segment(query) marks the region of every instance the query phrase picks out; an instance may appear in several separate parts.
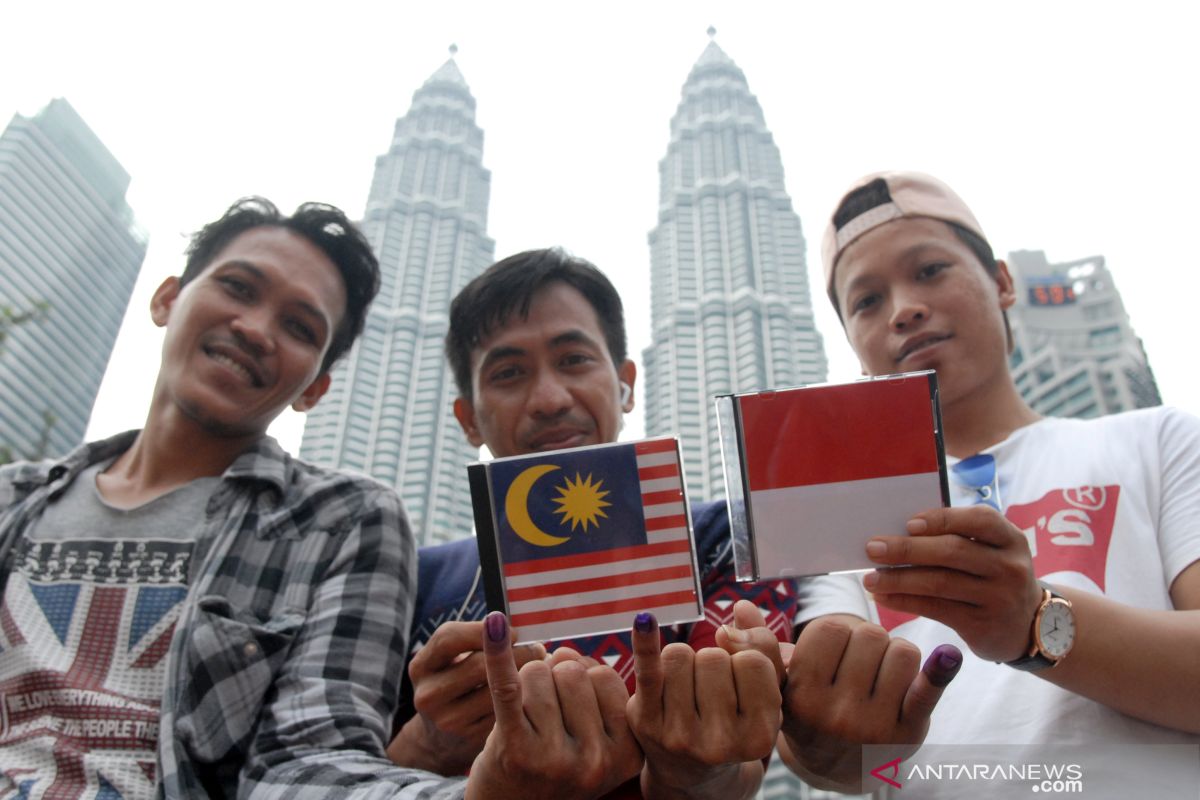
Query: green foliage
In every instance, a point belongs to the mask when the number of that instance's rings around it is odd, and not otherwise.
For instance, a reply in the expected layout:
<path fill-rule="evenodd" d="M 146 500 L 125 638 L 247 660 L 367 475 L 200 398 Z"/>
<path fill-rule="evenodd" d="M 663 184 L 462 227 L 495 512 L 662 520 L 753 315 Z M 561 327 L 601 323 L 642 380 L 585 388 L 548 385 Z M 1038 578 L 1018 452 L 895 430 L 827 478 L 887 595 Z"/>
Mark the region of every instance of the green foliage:
<path fill-rule="evenodd" d="M 49 312 L 50 304 L 45 301 L 38 301 L 27 311 L 17 311 L 8 306 L 0 306 L 0 353 L 1 355 L 9 333 L 16 326 L 42 318 Z M 49 446 L 50 435 L 57 420 L 56 414 L 47 409 L 42 412 L 43 423 L 36 447 L 32 452 L 20 454 L 14 453 L 13 449 L 6 445 L 0 445 L 0 465 L 6 464 L 18 459 L 37 460 L 45 457 Z"/>

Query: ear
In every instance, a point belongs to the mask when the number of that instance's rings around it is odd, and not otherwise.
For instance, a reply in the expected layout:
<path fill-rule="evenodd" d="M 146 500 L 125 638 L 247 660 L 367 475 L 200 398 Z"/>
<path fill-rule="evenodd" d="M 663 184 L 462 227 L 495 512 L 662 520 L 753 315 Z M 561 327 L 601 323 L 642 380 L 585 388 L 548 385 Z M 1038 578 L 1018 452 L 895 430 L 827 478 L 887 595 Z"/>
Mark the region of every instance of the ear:
<path fill-rule="evenodd" d="M 1008 267 L 1005 261 L 997 259 L 996 264 L 996 273 L 994 277 L 999 289 L 999 296 L 1001 309 L 1006 310 L 1012 307 L 1016 301 L 1016 293 L 1015 284 Z"/>
<path fill-rule="evenodd" d="M 327 372 L 323 372 L 310 384 L 292 404 L 292 408 L 296 411 L 303 413 L 312 409 L 327 391 L 331 383 L 331 375 Z"/>
<path fill-rule="evenodd" d="M 627 413 L 632 411 L 634 407 L 634 388 L 637 375 L 637 371 L 635 363 L 629 359 L 625 359 L 617 371 L 619 382 L 629 385 L 629 390 L 628 397 L 622 405 L 622 412 Z"/>
<path fill-rule="evenodd" d="M 453 404 L 453 412 L 463 431 L 466 438 L 471 446 L 477 448 L 483 446 L 484 442 L 480 434 L 476 423 L 474 410 L 470 401 L 462 397 L 457 397 Z"/>
<path fill-rule="evenodd" d="M 157 327 L 166 327 L 170 311 L 181 290 L 179 278 L 174 276 L 166 278 L 152 296 L 150 306 L 152 320 Z"/>

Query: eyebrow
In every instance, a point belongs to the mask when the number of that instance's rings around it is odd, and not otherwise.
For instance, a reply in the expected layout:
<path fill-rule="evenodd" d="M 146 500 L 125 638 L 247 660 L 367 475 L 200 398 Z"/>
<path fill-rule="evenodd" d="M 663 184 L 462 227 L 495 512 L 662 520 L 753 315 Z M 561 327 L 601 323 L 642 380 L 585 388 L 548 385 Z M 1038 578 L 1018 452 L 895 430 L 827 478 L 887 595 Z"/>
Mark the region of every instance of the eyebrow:
<path fill-rule="evenodd" d="M 550 341 L 551 347 L 557 347 L 566 344 L 582 344 L 594 347 L 599 347 L 599 343 L 590 336 L 581 330 L 577 329 L 572 329 L 553 337 Z"/>
<path fill-rule="evenodd" d="M 240 259 L 235 259 L 220 264 L 218 268 L 227 268 L 236 269 L 249 274 L 260 283 L 270 283 L 269 279 L 263 271 L 251 262 Z M 331 323 L 324 312 L 312 304 L 304 300 L 293 300 L 293 304 L 297 306 L 304 312 L 322 323 L 328 329 Z"/>
<path fill-rule="evenodd" d="M 527 349 L 509 345 L 501 345 L 487 351 L 479 363 L 479 369 L 482 371 L 495 362 L 514 357 L 521 357 L 528 354 Z M 593 338 L 581 330 L 577 329 L 572 329 L 556 335 L 549 340 L 550 347 L 555 348 L 571 344 L 581 344 L 596 348 L 600 346 Z"/>

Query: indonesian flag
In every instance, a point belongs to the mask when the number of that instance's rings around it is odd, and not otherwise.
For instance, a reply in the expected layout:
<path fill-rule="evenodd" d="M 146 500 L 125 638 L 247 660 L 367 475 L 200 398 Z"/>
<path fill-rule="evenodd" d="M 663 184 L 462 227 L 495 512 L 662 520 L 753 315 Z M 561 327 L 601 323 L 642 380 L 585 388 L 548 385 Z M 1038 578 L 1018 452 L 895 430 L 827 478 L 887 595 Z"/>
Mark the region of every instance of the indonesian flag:
<path fill-rule="evenodd" d="M 629 629 L 637 612 L 652 611 L 663 625 L 695 621 L 702 616 L 694 547 L 676 439 L 661 439 L 579 448 L 495 460 L 468 466 L 488 609 L 505 611 L 521 643 L 573 638 Z"/>
<path fill-rule="evenodd" d="M 735 396 L 747 514 L 756 578 L 808 575 L 871 568 L 864 545 L 871 536 L 904 534 L 906 521 L 921 510 L 948 505 L 945 460 L 940 438 L 935 374 L 931 371 L 839 384 Z"/>

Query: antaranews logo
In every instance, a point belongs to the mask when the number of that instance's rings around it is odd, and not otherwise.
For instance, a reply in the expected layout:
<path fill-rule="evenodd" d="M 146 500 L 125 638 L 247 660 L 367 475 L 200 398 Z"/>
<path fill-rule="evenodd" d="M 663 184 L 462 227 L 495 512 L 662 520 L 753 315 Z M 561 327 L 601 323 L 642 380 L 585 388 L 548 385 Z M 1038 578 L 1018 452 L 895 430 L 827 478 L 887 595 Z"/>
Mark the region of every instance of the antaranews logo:
<path fill-rule="evenodd" d="M 902 772 L 903 759 L 897 757 L 870 770 L 870 775 L 896 789 L 902 789 L 901 777 L 907 782 L 919 781 L 960 782 L 1001 782 L 1014 787 L 1025 782 L 1032 793 L 1060 794 L 1083 793 L 1083 767 L 1077 763 L 1035 763 L 1013 764 L 981 763 L 915 763 Z"/>
<path fill-rule="evenodd" d="M 902 763 L 902 758 L 897 758 L 871 770 L 869 774 L 899 790 L 903 785 L 895 779 L 899 777 L 900 764 Z M 882 774 L 890 771 L 890 777 L 884 774 Z"/>

